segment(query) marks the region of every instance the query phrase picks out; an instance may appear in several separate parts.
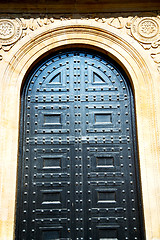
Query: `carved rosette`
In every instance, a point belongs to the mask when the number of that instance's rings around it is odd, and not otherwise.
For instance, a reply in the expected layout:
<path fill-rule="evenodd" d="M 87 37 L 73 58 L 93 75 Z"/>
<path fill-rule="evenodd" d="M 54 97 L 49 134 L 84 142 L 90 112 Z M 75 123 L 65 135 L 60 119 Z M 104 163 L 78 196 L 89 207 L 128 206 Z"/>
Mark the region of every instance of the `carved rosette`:
<path fill-rule="evenodd" d="M 159 37 L 160 25 L 160 19 L 157 17 L 135 17 L 132 22 L 131 29 L 132 36 L 137 40 L 143 43 L 151 43 L 157 41 L 160 36 Z"/>
<path fill-rule="evenodd" d="M 18 41 L 20 38 L 22 34 L 22 25 L 20 20 L 16 19 L 12 20 L 6 19 L 0 19 L 0 43 L 2 46 L 6 46 L 11 45 Z"/>

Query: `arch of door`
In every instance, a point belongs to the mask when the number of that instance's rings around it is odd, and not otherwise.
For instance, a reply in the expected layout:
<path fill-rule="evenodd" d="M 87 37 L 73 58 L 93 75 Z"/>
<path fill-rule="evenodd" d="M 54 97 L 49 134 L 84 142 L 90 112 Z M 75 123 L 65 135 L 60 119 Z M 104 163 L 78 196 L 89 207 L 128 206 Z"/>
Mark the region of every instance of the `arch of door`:
<path fill-rule="evenodd" d="M 31 239 L 40 240 L 63 239 L 119 239 L 144 239 L 143 216 L 141 201 L 140 184 L 136 140 L 133 93 L 128 78 L 120 67 L 111 59 L 95 51 L 79 48 L 58 52 L 41 61 L 28 76 L 24 85 L 21 97 L 20 150 L 19 158 L 16 225 L 16 239 Z"/>

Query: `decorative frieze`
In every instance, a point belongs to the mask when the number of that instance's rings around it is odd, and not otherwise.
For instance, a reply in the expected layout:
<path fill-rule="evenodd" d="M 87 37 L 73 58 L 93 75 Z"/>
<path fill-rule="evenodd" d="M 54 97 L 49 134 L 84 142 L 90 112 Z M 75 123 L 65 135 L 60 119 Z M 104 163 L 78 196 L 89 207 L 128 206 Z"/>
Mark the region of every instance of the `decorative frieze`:
<path fill-rule="evenodd" d="M 28 19 L 20 18 L 20 20 L 22 23 L 22 25 L 24 32 L 25 33 L 30 30 L 33 31 L 40 27 L 42 27 L 46 25 L 48 25 L 54 22 L 54 19 L 52 18 L 34 18 L 36 19 L 32 18 Z"/>
<path fill-rule="evenodd" d="M 111 18 L 108 22 L 109 25 L 118 29 L 122 29 L 124 26 L 124 18 L 120 17 L 116 17 L 118 18 Z"/>
<path fill-rule="evenodd" d="M 86 20 L 86 21 L 91 20 L 95 21 L 103 25 L 107 29 L 108 24 L 114 29 L 118 29 L 123 36 L 126 34 L 130 36 L 142 46 L 145 50 L 149 50 L 149 54 L 153 60 L 157 65 L 158 71 L 160 68 L 160 36 L 160 17 L 152 13 L 144 13 L 136 16 L 125 16 L 115 17 L 116 16 L 109 17 L 105 15 L 103 18 L 100 14 L 96 15 L 89 15 L 79 16 L 79 19 Z M 38 31 L 39 28 L 50 25 L 55 24 L 60 21 L 68 21 L 75 18 L 75 16 L 53 16 L 49 15 L 49 16 L 40 17 L 34 16 L 32 18 L 25 16 L 17 18 L 12 17 L 7 19 L 0 19 L 0 60 L 4 59 L 3 58 L 3 51 L 9 51 L 13 45 L 15 45 L 17 41 L 34 31 Z"/>

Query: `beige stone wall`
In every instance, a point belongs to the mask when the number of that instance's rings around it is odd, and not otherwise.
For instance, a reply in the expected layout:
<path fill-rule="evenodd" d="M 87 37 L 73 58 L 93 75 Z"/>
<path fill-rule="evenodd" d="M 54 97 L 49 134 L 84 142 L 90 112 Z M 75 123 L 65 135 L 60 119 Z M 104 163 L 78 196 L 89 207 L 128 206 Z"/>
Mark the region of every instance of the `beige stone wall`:
<path fill-rule="evenodd" d="M 87 48 L 94 48 L 107 54 L 116 60 L 124 69 L 128 75 L 133 87 L 135 100 L 140 168 L 141 174 L 143 201 L 146 232 L 147 240 L 160 240 L 160 120 L 159 122 L 160 114 L 160 17 L 151 13 L 144 13 L 141 15 L 118 14 L 109 16 L 103 14 L 83 16 L 76 16 L 52 17 L 54 16 L 41 17 L 33 16 L 33 18 L 25 17 L 4 16 L 0 21 L 0 127 L 0 231 L 0 239 L 5 240 L 10 240 L 14 239 L 14 233 L 16 194 L 17 172 L 18 150 L 19 117 L 20 115 L 20 90 L 26 74 L 29 68 L 33 66 L 36 61 L 49 51 L 53 51 L 58 48 L 62 48 L 73 45 L 84 46 Z"/>

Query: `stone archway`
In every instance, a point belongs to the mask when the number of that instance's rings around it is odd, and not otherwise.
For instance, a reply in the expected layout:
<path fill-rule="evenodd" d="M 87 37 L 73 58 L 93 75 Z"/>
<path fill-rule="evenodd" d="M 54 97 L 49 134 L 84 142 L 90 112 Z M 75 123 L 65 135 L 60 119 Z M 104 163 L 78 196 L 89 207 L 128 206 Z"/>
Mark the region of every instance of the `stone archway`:
<path fill-rule="evenodd" d="M 158 227 L 159 223 L 158 210 L 159 208 L 157 194 L 159 190 L 158 179 L 158 169 L 156 168 L 158 161 L 158 143 L 159 135 L 157 135 L 157 129 L 159 126 L 157 122 L 157 118 L 159 111 L 157 106 L 160 98 L 154 99 L 160 93 L 156 85 L 158 82 L 158 74 L 153 63 L 144 50 L 137 42 L 132 41 L 132 45 L 130 45 L 130 37 L 126 36 L 122 38 L 117 29 L 113 30 L 110 26 L 104 27 L 100 23 L 87 20 L 71 20 L 64 22 L 60 22 L 55 25 L 53 24 L 43 27 L 22 39 L 17 43 L 3 59 L 3 68 L 1 71 L 2 78 L 1 83 L 2 94 L 1 109 L 3 115 L 1 124 L 2 130 L 1 136 L 3 140 L 1 146 L 2 171 L 1 175 L 2 189 L 2 206 L 1 235 L 2 239 L 12 239 L 14 232 L 14 224 L 15 202 L 17 167 L 19 120 L 20 94 L 20 90 L 27 71 L 37 59 L 47 52 L 52 51 L 57 48 L 73 44 L 86 45 L 104 52 L 118 61 L 118 62 L 124 69 L 128 75 L 133 86 L 135 99 L 137 125 L 141 175 L 146 234 L 148 239 L 156 238 L 159 233 Z M 152 199 L 153 195 L 155 200 L 154 205 Z M 147 179 L 149 175 L 152 180 Z M 8 146 L 10 147 L 8 152 Z"/>

